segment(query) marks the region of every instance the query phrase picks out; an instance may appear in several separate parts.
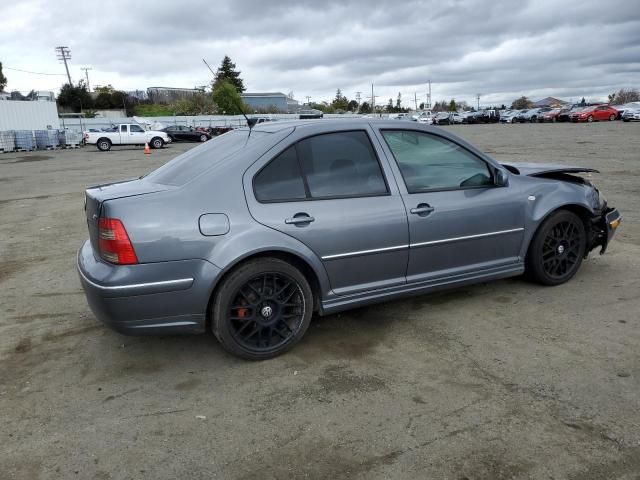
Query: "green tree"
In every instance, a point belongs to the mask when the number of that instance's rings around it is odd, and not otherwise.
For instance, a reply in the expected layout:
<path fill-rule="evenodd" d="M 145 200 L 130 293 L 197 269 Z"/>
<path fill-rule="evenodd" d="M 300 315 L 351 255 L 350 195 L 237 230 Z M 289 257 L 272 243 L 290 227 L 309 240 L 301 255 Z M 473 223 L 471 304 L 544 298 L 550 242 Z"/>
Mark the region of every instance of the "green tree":
<path fill-rule="evenodd" d="M 372 113 L 371 112 L 371 107 L 369 103 L 365 101 L 361 104 L 359 109 L 359 113 L 366 114 Z"/>
<path fill-rule="evenodd" d="M 169 108 L 172 109 L 175 114 L 180 115 L 205 115 L 217 113 L 217 107 L 211 95 L 208 95 L 204 93 L 199 93 L 195 95 L 178 100 L 170 105 Z"/>
<path fill-rule="evenodd" d="M 419 110 L 424 110 L 425 106 L 425 103 L 423 102 L 422 101 L 419 105 Z"/>
<path fill-rule="evenodd" d="M 228 82 L 236 89 L 238 93 L 243 93 L 245 89 L 243 81 L 240 77 L 241 72 L 236 70 L 236 64 L 232 62 L 229 56 L 225 55 L 216 73 L 212 88 L 214 91 L 221 83 Z"/>
<path fill-rule="evenodd" d="M 63 85 L 58 96 L 57 101 L 58 105 L 66 109 L 72 110 L 74 112 L 81 112 L 83 108 L 93 108 L 93 100 L 87 89 L 85 84 L 81 79 L 76 86 L 68 83 Z"/>
<path fill-rule="evenodd" d="M 349 101 L 348 100 L 342 93 L 340 88 L 338 88 L 336 92 L 336 95 L 334 99 L 331 104 L 334 110 L 341 110 L 346 111 L 348 108 Z"/>
<path fill-rule="evenodd" d="M 586 102 L 585 97 L 582 97 L 580 104 L 582 106 L 586 106 Z"/>
<path fill-rule="evenodd" d="M 218 112 L 230 115 L 237 115 L 249 109 L 245 106 L 239 93 L 235 86 L 231 83 L 227 81 L 223 81 L 215 87 L 211 95 L 213 100 L 217 106 Z"/>
<path fill-rule="evenodd" d="M 456 112 L 457 110 L 457 105 L 455 101 L 455 99 L 451 99 L 448 110 L 451 112 Z"/>
<path fill-rule="evenodd" d="M 351 112 L 356 112 L 358 109 L 358 105 L 357 101 L 353 100 L 349 101 L 347 106 L 347 110 Z"/>
<path fill-rule="evenodd" d="M 2 62 L 0 62 L 0 92 L 3 92 L 5 87 L 6 87 L 7 82 L 7 78 L 4 75 L 2 69 Z"/>
<path fill-rule="evenodd" d="M 531 108 L 533 104 L 526 96 L 523 96 L 513 101 L 510 108 L 519 110 Z"/>

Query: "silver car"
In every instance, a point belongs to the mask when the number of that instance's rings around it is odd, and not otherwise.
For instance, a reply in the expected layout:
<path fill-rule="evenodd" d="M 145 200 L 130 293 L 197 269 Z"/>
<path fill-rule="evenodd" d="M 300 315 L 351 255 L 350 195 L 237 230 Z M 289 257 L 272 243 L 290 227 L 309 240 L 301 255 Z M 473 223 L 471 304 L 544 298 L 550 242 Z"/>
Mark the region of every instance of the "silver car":
<path fill-rule="evenodd" d="M 91 309 L 102 322 L 125 334 L 199 333 L 211 330 L 227 351 L 248 359 L 266 359 L 294 347 L 307 330 L 313 313 L 324 315 L 377 302 L 526 273 L 533 280 L 549 286 L 569 281 L 590 251 L 599 246 L 603 253 L 622 217 L 579 172 L 594 172 L 588 168 L 533 164 L 500 164 L 459 138 L 436 127 L 391 120 L 356 119 L 273 122 L 228 132 L 183 154 L 142 178 L 87 188 L 85 207 L 90 239 L 78 251 L 78 272 Z"/>

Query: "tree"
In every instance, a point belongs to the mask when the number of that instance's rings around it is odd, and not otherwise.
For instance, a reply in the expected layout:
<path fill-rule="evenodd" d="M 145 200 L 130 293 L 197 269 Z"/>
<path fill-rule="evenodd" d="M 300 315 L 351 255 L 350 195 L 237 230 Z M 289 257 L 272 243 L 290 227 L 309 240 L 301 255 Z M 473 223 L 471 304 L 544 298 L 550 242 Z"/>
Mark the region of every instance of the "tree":
<path fill-rule="evenodd" d="M 632 102 L 636 102 L 640 101 L 640 93 L 637 89 L 633 88 L 627 89 L 623 88 L 616 92 L 608 95 L 610 103 L 618 105 L 624 104 Z"/>
<path fill-rule="evenodd" d="M 347 110 L 351 112 L 356 112 L 358 109 L 358 105 L 357 101 L 353 100 L 349 101 L 347 106 Z"/>
<path fill-rule="evenodd" d="M 242 99 L 235 85 L 227 81 L 223 81 L 216 86 L 211 95 L 217 107 L 218 111 L 224 114 L 235 115 L 241 114 L 244 110 L 248 110 Z"/>
<path fill-rule="evenodd" d="M 425 106 L 425 103 L 423 102 L 422 101 L 419 105 L 419 110 L 424 110 Z"/>
<path fill-rule="evenodd" d="M 386 113 L 391 113 L 395 111 L 394 104 L 393 106 L 393 101 L 390 97 L 384 111 L 388 112 Z"/>
<path fill-rule="evenodd" d="M 81 112 L 83 108 L 93 108 L 93 101 L 83 80 L 78 82 L 77 86 L 72 84 L 67 83 L 63 85 L 58 96 L 57 102 L 59 106 L 77 112 Z"/>
<path fill-rule="evenodd" d="M 342 93 L 340 88 L 338 88 L 336 92 L 336 95 L 334 99 L 331 104 L 332 108 L 336 110 L 341 110 L 345 111 L 348 109 L 348 105 L 349 103 L 347 98 Z"/>
<path fill-rule="evenodd" d="M 3 92 L 5 87 L 6 87 L 7 82 L 7 78 L 4 75 L 2 69 L 2 62 L 0 62 L 0 92 Z"/>
<path fill-rule="evenodd" d="M 451 99 L 448 110 L 451 112 L 456 112 L 457 110 L 457 105 L 455 101 L 455 99 Z"/>
<path fill-rule="evenodd" d="M 359 109 L 359 113 L 366 114 L 372 113 L 371 112 L 371 107 L 368 102 L 367 103 L 366 101 L 361 104 Z"/>
<path fill-rule="evenodd" d="M 396 102 L 396 111 L 400 112 L 402 110 L 401 101 L 401 94 L 399 91 L 398 94 Z"/>
<path fill-rule="evenodd" d="M 526 96 L 522 96 L 512 102 L 511 107 L 513 109 L 521 110 L 530 108 L 533 104 Z"/>
<path fill-rule="evenodd" d="M 169 108 L 173 110 L 174 114 L 181 115 L 208 115 L 217 113 L 217 107 L 211 95 L 208 95 L 204 93 L 199 93 L 190 97 L 181 99 L 169 105 Z"/>
<path fill-rule="evenodd" d="M 586 102 L 585 97 L 582 97 L 580 104 L 582 106 L 586 106 Z"/>
<path fill-rule="evenodd" d="M 212 88 L 214 91 L 221 83 L 227 82 L 233 86 L 239 94 L 246 90 L 245 89 L 243 81 L 240 77 L 241 72 L 236 70 L 236 64 L 232 62 L 229 56 L 225 55 L 216 73 Z"/>

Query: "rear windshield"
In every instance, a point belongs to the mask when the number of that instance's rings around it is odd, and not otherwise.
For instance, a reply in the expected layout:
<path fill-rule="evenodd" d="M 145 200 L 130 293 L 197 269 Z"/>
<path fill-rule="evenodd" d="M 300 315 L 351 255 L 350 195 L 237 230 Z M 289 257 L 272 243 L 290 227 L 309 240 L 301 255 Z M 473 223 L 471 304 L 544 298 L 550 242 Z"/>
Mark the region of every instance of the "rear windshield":
<path fill-rule="evenodd" d="M 146 176 L 148 180 L 155 183 L 180 186 L 193 179 L 211 167 L 232 155 L 244 147 L 248 142 L 269 134 L 253 131 L 248 139 L 248 129 L 241 129 L 226 133 L 212 139 L 180 155 Z"/>

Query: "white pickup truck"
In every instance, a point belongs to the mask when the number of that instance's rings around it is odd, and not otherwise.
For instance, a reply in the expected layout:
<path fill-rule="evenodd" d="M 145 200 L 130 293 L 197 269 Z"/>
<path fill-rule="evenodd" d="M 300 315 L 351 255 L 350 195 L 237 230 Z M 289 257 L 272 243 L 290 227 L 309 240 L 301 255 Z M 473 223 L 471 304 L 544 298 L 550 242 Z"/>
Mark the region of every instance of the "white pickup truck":
<path fill-rule="evenodd" d="M 105 131 L 88 131 L 84 132 L 84 139 L 86 144 L 95 144 L 100 151 L 107 151 L 111 149 L 112 145 L 143 145 L 147 143 L 153 148 L 162 148 L 165 143 L 170 143 L 171 139 L 166 132 L 161 131 L 145 130 L 138 124 L 121 124 Z"/>

